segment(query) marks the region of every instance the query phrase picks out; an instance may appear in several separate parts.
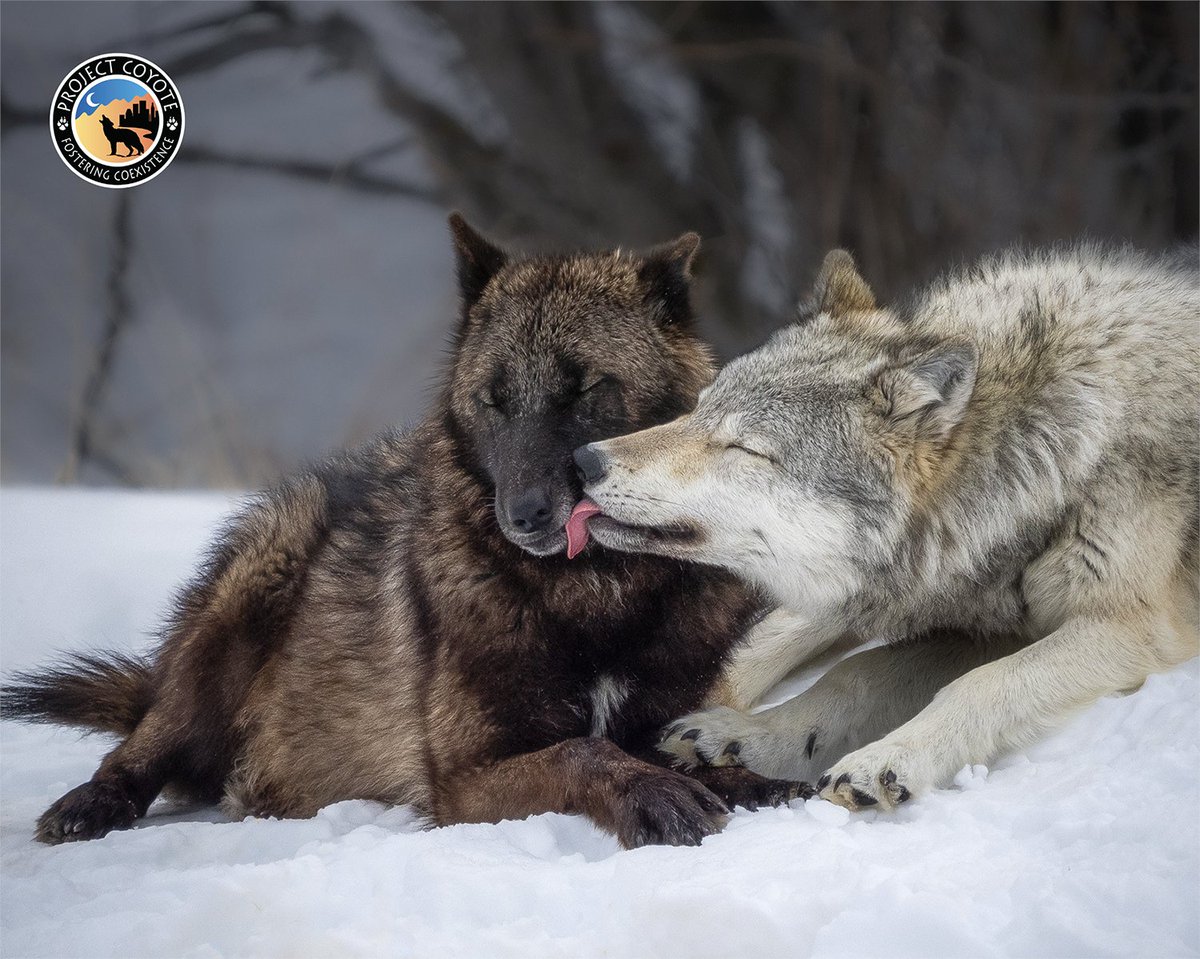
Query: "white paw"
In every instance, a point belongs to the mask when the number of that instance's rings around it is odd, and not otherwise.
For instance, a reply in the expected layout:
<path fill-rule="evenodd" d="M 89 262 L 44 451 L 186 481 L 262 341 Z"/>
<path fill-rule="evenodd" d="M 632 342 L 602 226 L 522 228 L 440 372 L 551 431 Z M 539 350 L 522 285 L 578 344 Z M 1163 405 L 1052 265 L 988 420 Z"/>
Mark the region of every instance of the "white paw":
<path fill-rule="evenodd" d="M 779 778 L 796 778 L 798 772 L 805 772 L 803 737 L 797 744 L 790 736 L 782 735 L 762 718 L 724 707 L 717 707 L 687 715 L 673 723 L 665 730 L 659 749 L 676 757 L 686 766 L 743 766 L 761 775 Z"/>
<path fill-rule="evenodd" d="M 700 765 L 719 766 L 744 765 L 743 751 L 746 743 L 760 733 L 759 725 L 751 716 L 726 707 L 717 707 L 690 714 L 672 723 L 664 732 L 658 749 L 673 755 L 691 768 Z"/>
<path fill-rule="evenodd" d="M 820 797 L 853 810 L 872 808 L 891 810 L 923 791 L 930 785 L 929 778 L 923 771 L 922 764 L 912 750 L 900 744 L 889 744 L 885 739 L 864 747 L 844 757 L 818 780 L 817 787 Z"/>

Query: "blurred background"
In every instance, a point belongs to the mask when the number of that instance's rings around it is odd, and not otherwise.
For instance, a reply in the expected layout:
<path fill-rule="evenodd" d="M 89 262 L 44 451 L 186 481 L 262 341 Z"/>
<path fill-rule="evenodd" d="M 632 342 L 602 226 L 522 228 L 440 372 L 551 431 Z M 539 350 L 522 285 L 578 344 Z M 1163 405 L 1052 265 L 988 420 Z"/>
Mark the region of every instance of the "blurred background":
<path fill-rule="evenodd" d="M 0 9 L 2 268 L 0 340 L 0 478 L 3 482 L 242 488 L 268 482 L 280 470 L 422 415 L 456 309 L 445 212 L 460 208 L 484 231 L 522 248 L 649 245 L 693 228 L 705 236 L 696 294 L 705 332 L 724 358 L 755 345 L 789 316 L 827 248 L 849 246 L 879 293 L 889 297 L 954 262 L 1019 240 L 1036 243 L 1085 234 L 1157 247 L 1196 237 L 1198 212 L 1197 3 L 188 3 L 6 3 Z M 177 83 L 187 111 L 186 139 L 172 166 L 152 182 L 125 191 L 102 190 L 75 177 L 55 155 L 46 123 L 52 94 L 77 62 L 105 51 L 133 51 L 162 65 Z"/>

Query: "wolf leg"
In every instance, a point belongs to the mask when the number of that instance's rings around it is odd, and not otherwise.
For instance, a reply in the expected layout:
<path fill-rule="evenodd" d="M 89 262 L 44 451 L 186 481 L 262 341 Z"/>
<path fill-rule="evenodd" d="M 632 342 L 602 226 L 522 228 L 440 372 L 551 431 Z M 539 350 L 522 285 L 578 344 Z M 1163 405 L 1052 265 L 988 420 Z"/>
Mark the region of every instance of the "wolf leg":
<path fill-rule="evenodd" d="M 716 795 L 731 809 L 739 806 L 752 811 L 762 807 L 783 805 L 796 798 L 807 799 L 816 794 L 811 782 L 769 778 L 738 765 L 683 765 L 673 756 L 657 748 L 635 751 L 634 756 L 654 765 L 684 772 L 688 777 L 696 780 Z"/>
<path fill-rule="evenodd" d="M 309 559 L 327 534 L 325 491 L 316 477 L 304 477 L 273 492 L 270 497 L 245 508 L 215 548 L 209 570 L 186 591 L 156 657 L 152 678 L 137 683 L 124 695 L 143 694 L 153 701 L 128 738 L 105 758 L 91 781 L 72 790 L 51 806 L 38 822 L 37 838 L 51 843 L 100 837 L 113 829 L 126 827 L 143 815 L 167 782 L 199 800 L 216 802 L 235 763 L 243 735 L 236 720 L 262 667 L 285 637 L 287 623 L 302 599 Z M 81 709 L 77 670 L 62 677 L 51 673 L 42 686 L 51 693 L 62 692 L 77 713 Z M 121 701 L 120 689 L 108 694 L 109 707 Z"/>
<path fill-rule="evenodd" d="M 677 772 L 649 764 L 626 753 L 609 740 L 593 737 L 569 739 L 536 752 L 519 755 L 448 778 L 437 792 L 435 818 L 439 825 L 519 819 L 544 812 L 583 813 L 604 829 L 614 834 L 626 849 L 651 844 L 698 845 L 703 838 L 720 830 L 729 809 L 702 784 Z"/>
<path fill-rule="evenodd" d="M 807 799 L 815 795 L 815 789 L 809 782 L 770 778 L 758 774 L 742 766 L 696 766 L 686 772 L 688 776 L 698 781 L 715 794 L 731 809 L 739 806 L 753 811 L 762 807 L 783 805 L 794 799 Z"/>
<path fill-rule="evenodd" d="M 1126 619 L 1087 617 L 1071 618 L 1052 634 L 1000 660 L 977 667 L 939 692 L 927 708 L 885 737 L 842 758 L 817 783 L 823 797 L 852 809 L 876 805 L 887 810 L 934 786 L 946 782 L 965 764 L 989 762 L 998 752 L 1022 746 L 1101 696 L 1140 685 L 1149 673 L 1173 665 L 1156 652 L 1172 645 L 1170 617 L 1165 612 L 1140 614 Z"/>
<path fill-rule="evenodd" d="M 660 748 L 678 756 L 694 757 L 694 762 L 716 766 L 743 765 L 765 776 L 811 781 L 834 760 L 898 727 L 928 704 L 940 688 L 980 664 L 1013 652 L 1022 642 L 1009 638 L 982 639 L 946 630 L 900 644 L 883 646 L 853 655 L 832 668 L 809 689 L 781 705 L 754 715 L 727 709 L 712 709 L 689 715 L 672 724 Z"/>
<path fill-rule="evenodd" d="M 38 840 L 49 844 L 98 838 L 115 829 L 127 828 L 145 814 L 150 804 L 166 784 L 174 751 L 173 738 L 166 729 L 161 710 L 151 710 L 127 740 L 107 755 L 90 781 L 71 790 L 54 803 L 38 820 L 36 834 Z"/>
<path fill-rule="evenodd" d="M 712 706 L 724 706 L 736 709 L 748 709 L 767 691 L 798 666 L 824 651 L 842 636 L 842 631 L 828 623 L 778 607 L 749 630 L 733 652 L 729 663 L 705 704 Z"/>
<path fill-rule="evenodd" d="M 939 692 L 928 707 L 887 736 L 848 755 L 832 767 L 818 784 L 823 796 L 852 808 L 875 805 L 888 808 L 949 779 L 966 763 L 986 763 L 1002 751 L 1022 746 L 1102 696 L 1139 686 L 1150 673 L 1170 668 L 1200 652 L 1195 565 L 1169 546 L 1184 539 L 1189 513 L 1177 500 L 1140 494 L 1135 486 L 1119 486 L 1095 493 L 1091 502 L 1121 502 L 1122 509 L 1085 513 L 1023 574 L 1023 592 L 1033 621 L 1045 637 L 1003 658 L 972 670 Z"/>

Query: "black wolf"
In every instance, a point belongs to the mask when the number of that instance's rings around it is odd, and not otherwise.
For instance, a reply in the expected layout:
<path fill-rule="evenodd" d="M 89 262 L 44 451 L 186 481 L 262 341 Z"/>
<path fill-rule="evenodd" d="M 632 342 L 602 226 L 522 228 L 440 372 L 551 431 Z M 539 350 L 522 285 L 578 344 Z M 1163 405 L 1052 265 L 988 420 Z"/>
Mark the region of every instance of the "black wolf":
<path fill-rule="evenodd" d="M 4 691 L 4 716 L 105 730 L 124 737 L 89 782 L 68 792 L 39 819 L 38 838 L 48 842 L 92 838 L 131 824 L 163 789 L 222 804 L 231 813 L 307 817 L 328 803 L 355 797 L 415 805 L 438 824 L 517 818 L 544 811 L 583 812 L 627 845 L 694 843 L 721 826 L 728 803 L 777 802 L 797 794 L 798 787 L 740 770 L 701 770 L 694 779 L 664 767 L 653 745 L 662 723 L 701 704 L 733 645 L 759 614 L 759 598 L 722 571 L 592 548 L 568 564 L 563 526 L 581 491 L 570 454 L 586 442 L 661 423 L 689 410 L 714 373 L 708 352 L 693 334 L 687 281 L 698 238 L 692 233 L 645 256 L 612 253 L 515 258 L 453 216 L 462 305 L 448 374 L 431 416 L 411 434 L 391 434 L 291 478 L 233 518 L 195 581 L 185 589 L 152 660 L 90 657 L 21 680 Z"/>
<path fill-rule="evenodd" d="M 101 120 L 104 132 L 110 146 L 110 156 L 133 156 L 144 153 L 140 135 L 134 130 L 116 127 L 107 116 L 102 115 Z M 116 153 L 117 144 L 122 144 L 130 148 L 130 152 L 124 155 Z"/>

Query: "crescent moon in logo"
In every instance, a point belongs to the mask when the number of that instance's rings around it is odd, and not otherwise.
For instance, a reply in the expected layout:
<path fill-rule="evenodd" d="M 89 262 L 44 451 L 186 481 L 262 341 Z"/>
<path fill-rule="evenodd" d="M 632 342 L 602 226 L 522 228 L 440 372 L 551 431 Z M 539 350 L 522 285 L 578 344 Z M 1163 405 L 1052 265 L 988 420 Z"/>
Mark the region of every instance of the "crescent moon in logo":
<path fill-rule="evenodd" d="M 90 107 L 97 108 L 101 105 L 92 101 L 94 93 L 90 92 L 85 99 L 86 104 Z"/>

